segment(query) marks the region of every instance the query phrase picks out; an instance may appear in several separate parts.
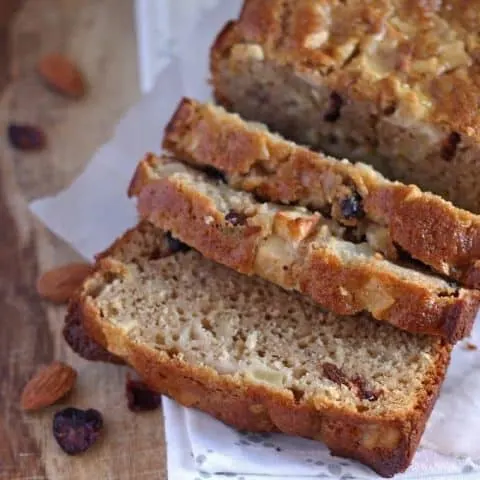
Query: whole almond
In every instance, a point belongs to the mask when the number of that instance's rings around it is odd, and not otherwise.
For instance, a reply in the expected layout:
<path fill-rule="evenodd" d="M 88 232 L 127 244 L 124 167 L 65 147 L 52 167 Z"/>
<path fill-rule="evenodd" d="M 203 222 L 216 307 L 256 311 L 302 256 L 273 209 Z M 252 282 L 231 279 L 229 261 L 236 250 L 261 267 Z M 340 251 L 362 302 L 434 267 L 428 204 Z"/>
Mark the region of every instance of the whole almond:
<path fill-rule="evenodd" d="M 67 364 L 56 361 L 49 365 L 40 368 L 25 386 L 21 396 L 21 405 L 22 409 L 29 411 L 37 410 L 52 405 L 70 392 L 74 385 L 77 377 L 77 372 Z"/>
<path fill-rule="evenodd" d="M 38 72 L 43 79 L 50 87 L 67 96 L 74 98 L 81 98 L 86 92 L 86 82 L 83 75 L 73 62 L 61 54 L 53 53 L 43 57 L 38 64 Z"/>
<path fill-rule="evenodd" d="M 82 284 L 86 277 L 93 272 L 93 268 L 90 264 L 84 263 L 72 263 L 54 269 L 47 272 L 40 276 L 36 285 L 38 293 L 44 298 L 58 304 L 67 303 L 71 297 Z"/>

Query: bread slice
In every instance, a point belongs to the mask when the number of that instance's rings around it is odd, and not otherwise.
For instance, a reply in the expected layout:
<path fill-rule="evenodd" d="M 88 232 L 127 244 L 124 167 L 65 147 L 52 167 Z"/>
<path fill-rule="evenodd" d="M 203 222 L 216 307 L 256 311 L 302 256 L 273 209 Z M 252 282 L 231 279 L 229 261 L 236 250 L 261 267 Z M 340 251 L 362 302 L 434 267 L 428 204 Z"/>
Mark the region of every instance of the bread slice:
<path fill-rule="evenodd" d="M 185 406 L 198 408 L 237 428 L 253 431 L 279 431 L 324 441 L 334 454 L 358 459 L 384 476 L 390 476 L 407 468 L 418 444 L 445 373 L 451 346 L 437 337 L 413 335 L 375 321 L 363 313 L 356 318 L 342 318 L 323 311 L 302 295 L 287 292 L 264 280 L 239 274 L 206 259 L 193 250 L 171 254 L 170 238 L 148 223 L 142 223 L 119 240 L 97 261 L 96 270 L 86 281 L 71 305 L 69 315 L 78 318 L 94 340 L 135 368 L 152 389 L 170 396 Z"/>
<path fill-rule="evenodd" d="M 469 333 L 480 302 L 480 291 L 461 288 L 433 275 L 386 260 L 365 242 L 355 243 L 355 235 L 333 220 L 325 218 L 302 207 L 289 207 L 268 203 L 260 203 L 250 194 L 233 190 L 222 182 L 171 158 L 150 155 L 139 164 L 128 193 L 138 197 L 138 211 L 141 217 L 166 230 L 207 257 L 247 275 L 255 274 L 287 289 L 304 293 L 326 308 L 338 314 L 352 315 L 366 310 L 375 318 L 412 332 L 443 336 L 453 342 Z"/>
<path fill-rule="evenodd" d="M 480 4 L 478 0 L 468 1 L 454 0 L 447 2 L 396 0 L 345 1 L 331 0 L 246 0 L 239 19 L 226 25 L 213 46 L 211 54 L 212 81 L 216 97 L 222 104 L 249 119 L 263 122 L 288 137 L 339 156 L 370 163 L 390 178 L 414 184 L 441 195 L 463 208 L 480 213 L 480 115 L 478 105 L 480 82 L 478 26 L 480 21 Z"/>
<path fill-rule="evenodd" d="M 269 132 L 265 126 L 244 121 L 237 115 L 228 113 L 222 108 L 188 99 L 183 99 L 166 129 L 163 146 L 179 158 L 201 167 L 213 167 L 221 173 L 229 185 L 237 189 L 248 191 L 265 200 L 287 204 L 299 204 L 326 214 L 345 226 L 359 228 L 366 233 L 366 241 L 387 258 L 394 260 L 407 254 L 431 267 L 441 274 L 474 288 L 480 287 L 480 216 L 457 208 L 438 196 L 420 191 L 417 187 L 390 181 L 367 165 L 359 163 L 355 164 L 306 149 Z"/>
<path fill-rule="evenodd" d="M 86 360 L 117 364 L 121 364 L 124 363 L 122 359 L 114 355 L 92 339 L 87 333 L 83 324 L 83 320 L 80 312 L 78 311 L 71 310 L 66 318 L 62 333 L 64 339 L 74 352 Z"/>

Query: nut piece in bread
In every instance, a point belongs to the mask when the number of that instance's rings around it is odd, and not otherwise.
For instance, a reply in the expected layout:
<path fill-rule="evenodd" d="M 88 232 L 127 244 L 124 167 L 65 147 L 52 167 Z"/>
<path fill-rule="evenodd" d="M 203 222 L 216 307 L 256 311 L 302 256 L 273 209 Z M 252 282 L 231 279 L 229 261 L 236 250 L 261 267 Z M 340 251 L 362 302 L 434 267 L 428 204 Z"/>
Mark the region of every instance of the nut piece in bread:
<path fill-rule="evenodd" d="M 232 188 L 250 192 L 265 200 L 291 205 L 301 205 L 327 214 L 347 228 L 353 227 L 367 233 L 367 241 L 387 258 L 394 260 L 407 254 L 442 274 L 472 288 L 480 288 L 480 216 L 458 208 L 438 196 L 421 191 L 418 187 L 390 181 L 367 165 L 339 159 L 309 150 L 270 132 L 262 125 L 242 120 L 238 115 L 227 113 L 223 108 L 201 103 L 188 98 L 181 101 L 166 130 L 163 145 L 176 156 L 200 168 L 215 168 Z M 383 239 L 379 240 L 380 228 Z"/>
<path fill-rule="evenodd" d="M 223 27 L 211 49 L 211 75 L 216 99 L 225 106 L 249 119 L 266 123 L 274 130 L 296 141 L 333 154 L 372 164 L 387 176 L 441 195 L 460 207 L 480 213 L 480 116 L 478 105 L 480 86 L 478 26 L 480 22 L 480 2 L 476 0 L 422 1 L 400 0 L 341 1 L 335 0 L 246 0 L 239 18 Z"/>
<path fill-rule="evenodd" d="M 280 431 L 324 441 L 334 454 L 358 459 L 384 476 L 391 476 L 407 468 L 416 449 L 445 373 L 451 347 L 439 338 L 411 334 L 374 321 L 363 313 L 358 318 L 339 317 L 321 310 L 312 302 L 298 294 L 288 292 L 258 278 L 241 275 L 203 258 L 195 251 L 180 251 L 169 256 L 158 255 L 168 238 L 153 225 L 143 222 L 119 239 L 97 263 L 95 272 L 86 280 L 71 309 L 92 338 L 136 369 L 151 389 L 170 396 L 185 406 L 198 408 L 237 428 L 253 431 Z"/>
<path fill-rule="evenodd" d="M 480 301 L 480 292 L 457 287 L 437 276 L 423 272 L 413 264 L 408 265 L 398 264 L 380 257 L 366 242 L 349 240 L 343 227 L 334 220 L 313 214 L 303 207 L 287 207 L 276 204 L 258 202 L 251 194 L 234 190 L 221 181 L 169 157 L 158 158 L 150 154 L 139 166 L 133 182 L 138 199 L 138 211 L 141 217 L 166 230 L 207 257 L 242 273 L 263 277 L 285 288 L 304 293 L 324 307 L 338 314 L 351 315 L 366 311 L 378 319 L 415 333 L 424 333 L 441 336 L 454 342 L 468 334 L 471 329 Z M 275 227 L 280 215 L 281 229 Z M 299 229 L 299 218 L 304 228 Z M 299 230 L 304 238 L 299 240 Z"/>

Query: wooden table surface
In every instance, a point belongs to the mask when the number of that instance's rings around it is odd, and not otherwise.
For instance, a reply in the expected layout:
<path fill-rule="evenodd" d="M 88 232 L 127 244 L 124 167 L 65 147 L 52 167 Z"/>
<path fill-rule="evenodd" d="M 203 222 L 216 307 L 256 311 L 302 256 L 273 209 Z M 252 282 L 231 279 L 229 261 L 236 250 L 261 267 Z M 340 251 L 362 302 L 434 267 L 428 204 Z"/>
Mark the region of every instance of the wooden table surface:
<path fill-rule="evenodd" d="M 165 479 L 165 456 L 162 419 L 159 411 L 135 415 L 127 410 L 125 398 L 125 368 L 84 361 L 71 352 L 60 336 L 65 310 L 42 301 L 36 294 L 35 282 L 40 273 L 77 258 L 73 251 L 44 228 L 28 211 L 27 204 L 31 199 L 55 193 L 70 183 L 80 172 L 94 151 L 109 138 L 116 123 L 126 109 L 139 98 L 132 0 L 26 0 L 10 24 L 9 58 L 7 68 L 0 64 L 2 74 L 8 73 L 10 78 L 0 97 L 0 448 L 0 480 L 69 479 Z M 57 446 L 51 432 L 52 417 L 58 406 L 33 414 L 24 414 L 19 407 L 19 397 L 23 386 L 39 365 L 56 359 L 66 360 L 79 371 L 78 385 L 64 405 L 96 408 L 103 412 L 106 428 L 104 438 L 89 451 L 78 457 L 68 457 Z M 45 89 L 35 74 L 35 65 L 40 55 L 53 51 L 63 52 L 75 60 L 90 81 L 90 91 L 87 97 L 79 101 L 65 99 Z M 28 121 L 42 126 L 48 134 L 49 145 L 46 151 L 39 153 L 20 153 L 10 148 L 3 132 L 10 121 Z"/>

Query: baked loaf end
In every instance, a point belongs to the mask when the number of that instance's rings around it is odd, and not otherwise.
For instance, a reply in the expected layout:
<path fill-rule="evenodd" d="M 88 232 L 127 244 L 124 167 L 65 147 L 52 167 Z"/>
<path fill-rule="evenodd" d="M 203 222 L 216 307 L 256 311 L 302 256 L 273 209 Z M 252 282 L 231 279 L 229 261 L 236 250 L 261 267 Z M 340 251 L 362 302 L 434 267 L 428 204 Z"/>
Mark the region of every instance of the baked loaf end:
<path fill-rule="evenodd" d="M 260 203 L 250 194 L 232 189 L 219 180 L 168 157 L 158 158 L 150 155 L 138 165 L 129 193 L 138 196 L 138 211 L 141 217 L 168 231 L 207 257 L 245 274 L 258 275 L 286 289 L 299 291 L 309 296 L 324 307 L 338 314 L 351 315 L 364 311 L 371 313 L 376 319 L 383 320 L 408 331 L 442 336 L 454 342 L 468 334 L 479 306 L 480 292 L 461 288 L 438 277 L 418 270 L 413 265 L 405 266 L 386 260 L 362 240 L 356 240 L 353 233 L 333 220 L 325 218 L 302 207 L 288 207 L 270 203 Z"/>
<path fill-rule="evenodd" d="M 231 187 L 254 193 L 258 198 L 290 205 L 302 205 L 330 216 L 347 228 L 361 230 L 373 248 L 389 259 L 396 260 L 407 254 L 428 265 L 441 274 L 474 288 L 480 287 L 480 216 L 458 208 L 438 196 L 420 191 L 416 186 L 390 181 L 367 165 L 359 163 L 355 164 L 308 150 L 268 131 L 264 125 L 245 121 L 235 114 L 227 113 L 223 108 L 183 98 L 165 131 L 163 146 L 176 156 L 198 167 L 217 170 Z"/>
<path fill-rule="evenodd" d="M 229 23 L 218 36 L 211 53 L 212 81 L 218 101 L 249 119 L 265 122 L 272 128 L 293 139 L 341 156 L 370 163 L 391 178 L 415 184 L 441 195 L 462 207 L 478 213 L 480 209 L 480 115 L 478 105 L 480 93 L 480 45 L 477 33 L 480 20 L 480 1 L 421 2 L 408 0 L 365 1 L 310 0 L 246 0 L 239 21 Z"/>
<path fill-rule="evenodd" d="M 382 475 L 391 476 L 407 468 L 415 451 L 442 381 L 449 359 L 450 347 L 438 338 L 410 334 L 372 320 L 365 315 L 341 318 L 323 311 L 302 296 L 286 292 L 270 283 L 257 278 L 243 276 L 205 259 L 193 250 L 162 257 L 157 244 L 163 233 L 146 222 L 117 241 L 97 263 L 96 271 L 85 282 L 69 311 L 77 311 L 88 333 L 100 344 L 135 368 L 151 388 L 170 396 L 185 406 L 199 408 L 235 427 L 252 431 L 280 431 L 324 441 L 334 454 L 359 459 Z"/>
<path fill-rule="evenodd" d="M 189 248 L 163 231 L 158 236 L 150 224 L 140 222 L 135 228 L 128 231 L 109 248 L 96 256 L 97 265 L 103 258 L 107 263 L 112 259 L 117 258 L 124 262 L 131 262 L 136 258 L 159 258 L 170 255 Z M 80 356 L 90 361 L 98 361 L 110 363 L 124 363 L 121 358 L 114 355 L 92 339 L 85 330 L 78 296 L 82 296 L 80 291 L 70 303 L 63 330 L 63 337 L 72 350 Z M 109 268 L 113 269 L 113 264 L 109 264 Z"/>

